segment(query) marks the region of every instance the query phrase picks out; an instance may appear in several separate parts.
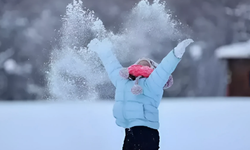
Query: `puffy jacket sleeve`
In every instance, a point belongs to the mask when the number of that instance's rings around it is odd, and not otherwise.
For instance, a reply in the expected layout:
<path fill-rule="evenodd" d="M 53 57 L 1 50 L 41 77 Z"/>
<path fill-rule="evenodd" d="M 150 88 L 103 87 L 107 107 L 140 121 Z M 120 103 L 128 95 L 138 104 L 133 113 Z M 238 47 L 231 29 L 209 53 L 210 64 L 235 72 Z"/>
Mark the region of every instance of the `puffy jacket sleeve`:
<path fill-rule="evenodd" d="M 167 56 L 165 56 L 163 60 L 161 62 L 157 67 L 146 80 L 146 85 L 152 92 L 157 93 L 162 92 L 164 86 L 167 82 L 170 76 L 173 72 L 179 63 L 181 59 L 177 58 L 174 54 L 174 52 L 173 50 L 169 52 Z"/>
<path fill-rule="evenodd" d="M 121 68 L 122 70 L 122 66 L 121 65 L 113 53 L 111 49 L 106 49 L 102 51 L 98 51 L 97 53 L 103 64 L 107 73 L 108 73 L 109 78 L 114 86 L 116 87 L 117 83 L 118 80 L 122 78 L 120 77 L 119 72 Z"/>

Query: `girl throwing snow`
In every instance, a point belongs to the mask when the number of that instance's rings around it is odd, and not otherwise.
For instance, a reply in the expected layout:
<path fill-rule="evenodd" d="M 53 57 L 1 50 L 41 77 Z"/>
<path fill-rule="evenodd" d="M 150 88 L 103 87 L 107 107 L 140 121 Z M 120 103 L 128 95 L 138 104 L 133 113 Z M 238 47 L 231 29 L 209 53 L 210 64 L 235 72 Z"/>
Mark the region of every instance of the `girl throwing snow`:
<path fill-rule="evenodd" d="M 138 60 L 136 63 L 127 68 L 123 68 L 112 52 L 112 43 L 107 39 L 102 40 L 94 39 L 88 45 L 89 49 L 96 52 L 100 58 L 105 68 L 112 83 L 116 87 L 115 96 L 115 103 L 113 109 L 113 115 L 116 120 L 116 124 L 121 127 L 125 128 L 125 137 L 123 146 L 123 150 L 159 150 L 159 116 L 158 107 L 162 98 L 164 90 L 170 87 L 173 83 L 172 73 L 175 69 L 180 61 L 186 49 L 194 40 L 188 39 L 181 42 L 163 59 L 159 65 L 152 60 L 146 58 Z"/>

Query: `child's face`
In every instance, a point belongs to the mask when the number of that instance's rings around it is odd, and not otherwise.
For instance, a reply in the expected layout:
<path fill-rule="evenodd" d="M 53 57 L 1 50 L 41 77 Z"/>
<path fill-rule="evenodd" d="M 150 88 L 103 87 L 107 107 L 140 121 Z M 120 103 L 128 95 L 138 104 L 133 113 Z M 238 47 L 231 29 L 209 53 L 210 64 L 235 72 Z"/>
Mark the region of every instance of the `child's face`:
<path fill-rule="evenodd" d="M 144 60 L 142 60 L 138 62 L 138 65 L 146 66 L 151 67 L 151 66 L 148 61 Z"/>

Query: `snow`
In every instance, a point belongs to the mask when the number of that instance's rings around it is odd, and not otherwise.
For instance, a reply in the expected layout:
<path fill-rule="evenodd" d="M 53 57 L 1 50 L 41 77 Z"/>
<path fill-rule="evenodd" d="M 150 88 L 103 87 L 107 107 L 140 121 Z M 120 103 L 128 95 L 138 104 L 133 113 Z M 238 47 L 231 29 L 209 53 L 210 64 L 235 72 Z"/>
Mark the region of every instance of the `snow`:
<path fill-rule="evenodd" d="M 202 56 L 203 52 L 203 50 L 201 46 L 197 44 L 193 44 L 195 45 L 191 45 L 189 51 L 190 54 L 194 60 L 200 60 Z"/>
<path fill-rule="evenodd" d="M 93 150 L 120 150 L 122 146 L 124 135 L 124 130 L 116 126 L 112 114 L 113 101 L 91 102 L 81 102 L 77 101 L 65 102 L 44 102 L 0 102 L 0 150 Z M 161 142 L 160 144 L 161 150 L 250 150 L 250 102 L 250 98 L 233 98 L 229 99 L 225 98 L 191 98 L 189 99 L 171 99 L 163 100 L 160 106 L 160 121 L 161 125 L 160 130 Z"/>
<path fill-rule="evenodd" d="M 32 72 L 32 65 L 28 63 L 25 63 L 19 64 L 13 59 L 8 59 L 4 62 L 3 66 L 4 70 L 9 74 L 14 74 L 21 75 L 28 74 Z"/>
<path fill-rule="evenodd" d="M 12 56 L 14 55 L 14 50 L 12 49 L 7 49 L 6 51 L 2 52 L 0 52 L 0 68 L 4 67 L 3 66 L 3 63 Z"/>
<path fill-rule="evenodd" d="M 14 73 L 17 67 L 17 65 L 16 61 L 12 59 L 9 59 L 5 61 L 4 66 L 5 71 L 9 73 Z"/>
<path fill-rule="evenodd" d="M 92 39 L 96 38 L 100 39 L 107 38 L 111 40 L 114 47 L 112 49 L 118 60 L 123 64 L 134 62 L 140 58 L 151 57 L 153 53 L 159 52 L 159 55 L 165 53 L 167 49 L 171 50 L 173 47 L 165 41 L 177 40 L 184 36 L 178 29 L 181 26 L 181 22 L 174 20 L 168 9 L 164 3 L 157 0 L 151 3 L 147 0 L 143 0 L 137 3 L 131 10 L 127 12 L 119 28 L 119 31 L 115 33 L 106 29 L 101 19 L 96 16 L 95 12 L 85 7 L 85 6 L 82 0 L 75 0 L 67 6 L 66 13 L 62 19 L 62 27 L 58 32 L 60 36 L 57 40 L 59 45 L 54 48 L 51 54 L 49 68 L 47 75 L 49 94 L 54 97 L 60 99 L 68 99 L 73 97 L 75 99 L 98 99 L 98 94 L 102 94 L 99 87 L 103 88 L 103 84 L 110 86 L 105 89 L 112 88 L 112 85 L 105 82 L 109 79 L 99 58 L 95 52 L 87 48 L 87 46 Z M 38 34 L 31 29 L 27 30 L 27 36 L 32 38 Z M 114 8 L 105 13 L 115 12 L 118 9 Z M 46 16 L 50 13 L 46 13 L 41 16 Z M 109 97 L 112 95 L 105 94 Z"/>
<path fill-rule="evenodd" d="M 215 55 L 219 58 L 233 59 L 238 58 L 248 58 L 249 60 L 250 56 L 250 40 L 246 42 L 237 43 L 230 45 L 223 46 L 219 48 L 215 51 Z"/>

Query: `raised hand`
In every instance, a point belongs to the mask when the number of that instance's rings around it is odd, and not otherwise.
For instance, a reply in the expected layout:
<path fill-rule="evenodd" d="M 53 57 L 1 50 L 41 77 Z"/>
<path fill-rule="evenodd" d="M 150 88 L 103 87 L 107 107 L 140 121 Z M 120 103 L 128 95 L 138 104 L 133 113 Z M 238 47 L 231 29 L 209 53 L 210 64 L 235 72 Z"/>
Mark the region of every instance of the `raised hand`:
<path fill-rule="evenodd" d="M 185 53 L 186 47 L 188 47 L 190 44 L 194 42 L 192 39 L 188 39 L 184 40 L 177 45 L 174 49 L 174 53 L 177 58 L 182 58 L 183 54 Z"/>
<path fill-rule="evenodd" d="M 92 40 L 91 41 L 88 45 L 88 47 L 87 45 L 88 49 L 94 51 L 98 53 L 102 51 L 109 50 L 111 50 L 113 45 L 112 45 L 111 41 L 107 38 L 103 39 L 104 40 L 99 40 L 96 38 Z"/>

